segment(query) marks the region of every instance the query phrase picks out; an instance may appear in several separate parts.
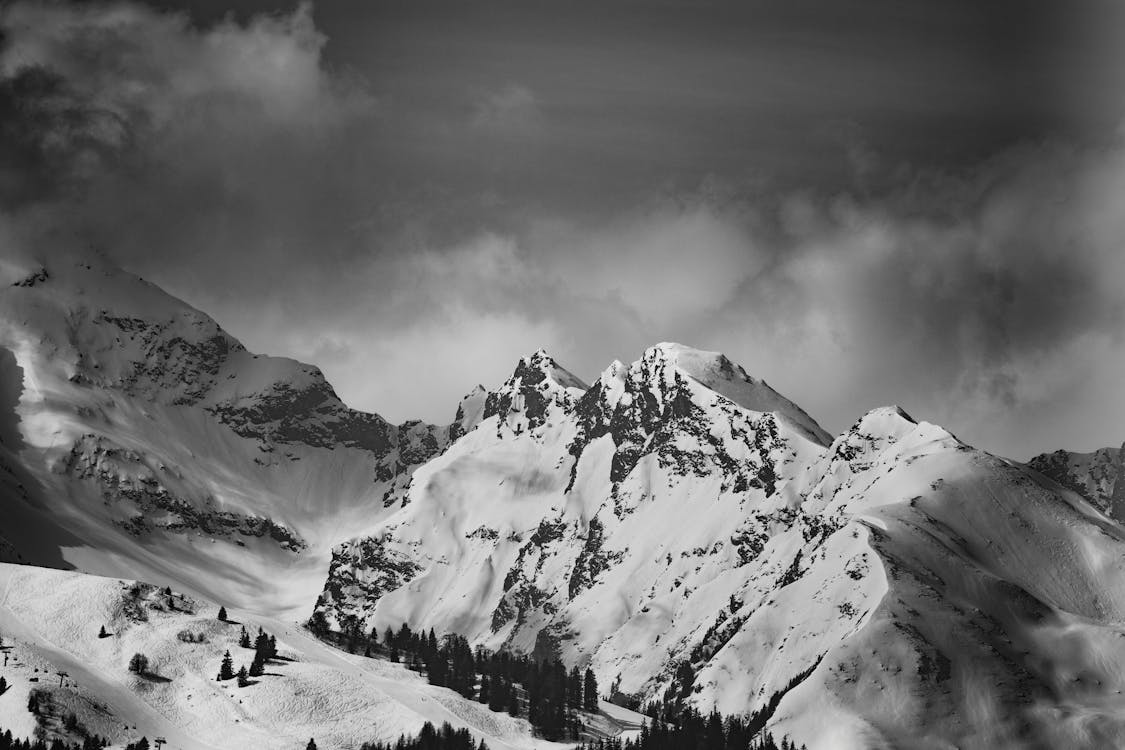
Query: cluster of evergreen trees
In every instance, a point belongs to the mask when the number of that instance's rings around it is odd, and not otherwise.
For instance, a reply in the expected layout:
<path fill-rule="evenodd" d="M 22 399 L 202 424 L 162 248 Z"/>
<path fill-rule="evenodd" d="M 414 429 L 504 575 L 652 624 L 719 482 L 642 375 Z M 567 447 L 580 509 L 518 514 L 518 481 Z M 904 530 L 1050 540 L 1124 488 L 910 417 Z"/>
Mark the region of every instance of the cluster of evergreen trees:
<path fill-rule="evenodd" d="M 339 635 L 329 633 L 323 624 L 314 620 L 309 623 L 311 629 L 326 640 L 334 640 L 355 653 L 361 648 L 366 656 L 385 653 L 392 662 L 405 662 L 411 669 L 425 673 L 431 684 L 451 688 L 467 698 L 487 704 L 492 711 L 505 711 L 514 716 L 524 716 L 547 739 L 578 739 L 581 711 L 597 712 L 599 698 L 597 681 L 592 671 L 567 670 L 559 660 L 539 661 L 505 652 L 474 651 L 466 639 L 460 635 L 450 634 L 439 640 L 432 629 L 427 633 L 415 632 L 405 623 L 397 630 L 387 627 L 381 642 L 375 629 L 366 635 L 354 625 Z"/>
<path fill-rule="evenodd" d="M 444 723 L 440 729 L 434 727 L 431 723 L 427 722 L 423 727 L 419 735 L 413 738 L 400 737 L 394 744 L 384 743 L 365 743 L 361 746 L 361 750 L 488 750 L 487 746 L 482 739 L 479 744 L 475 742 L 471 733 L 465 729 L 455 729 L 448 723 Z"/>
<path fill-rule="evenodd" d="M 275 636 L 266 634 L 260 627 L 253 644 L 244 626 L 240 633 L 239 644 L 242 648 L 255 650 L 249 669 L 243 664 L 236 673 L 233 666 L 233 659 L 229 650 L 225 652 L 217 678 L 218 682 L 236 679 L 239 687 L 249 686 L 251 677 L 257 677 L 264 674 L 266 664 L 269 660 L 277 658 L 278 654 Z"/>
<path fill-rule="evenodd" d="M 248 633 L 244 626 L 241 630 L 239 643 L 240 647 L 247 649 L 253 648 L 255 653 L 248 671 L 249 676 L 254 677 L 261 676 L 264 672 L 265 665 L 269 660 L 277 658 L 278 654 L 277 650 L 276 639 L 273 635 L 268 635 L 259 627 L 257 635 L 252 644 Z"/>
<path fill-rule="evenodd" d="M 729 719 L 725 722 L 716 713 L 702 720 L 703 727 L 691 721 L 676 727 L 670 727 L 654 724 L 651 728 L 646 724 L 638 740 L 604 739 L 580 746 L 575 750 L 683 750 L 687 748 L 694 750 L 799 750 L 785 737 L 779 744 L 770 733 L 751 734 L 746 732 L 744 726 L 740 726 L 737 719 Z"/>
<path fill-rule="evenodd" d="M 58 740 L 47 742 L 43 740 L 18 740 L 12 737 L 10 730 L 0 734 L 0 750 L 100 750 L 107 746 L 108 742 L 99 738 L 88 738 L 80 744 Z"/>
<path fill-rule="evenodd" d="M 376 629 L 365 635 L 355 624 L 340 634 L 330 632 L 323 619 L 313 620 L 308 625 L 318 636 L 365 655 L 386 654 L 393 662 L 404 662 L 411 668 L 426 673 L 430 683 L 452 688 L 466 697 L 487 704 L 492 711 L 505 711 L 514 716 L 525 716 L 544 738 L 554 740 L 579 739 L 580 712 L 597 712 L 599 695 L 597 682 L 591 670 L 566 669 L 558 660 L 540 661 L 506 652 L 474 651 L 465 638 L 450 634 L 439 640 L 432 629 L 426 634 L 415 632 L 405 623 L 397 630 L 386 628 L 381 643 Z M 748 717 L 723 717 L 716 712 L 703 717 L 688 701 L 695 678 L 689 667 L 684 664 L 664 700 L 651 702 L 642 709 L 652 720 L 636 741 L 605 740 L 582 746 L 583 750 L 677 750 L 684 747 L 699 750 L 799 750 L 786 739 L 777 742 L 763 729 L 783 695 L 806 677 L 808 671 L 796 676 L 758 712 Z M 469 736 L 467 745 L 427 744 L 459 741 L 431 727 L 416 739 L 401 738 L 396 746 L 372 744 L 364 745 L 365 750 L 405 750 L 456 747 L 474 750 Z"/>
<path fill-rule="evenodd" d="M 92 736 L 85 738 L 81 744 L 67 742 L 57 739 L 50 742 L 43 740 L 16 739 L 9 730 L 0 733 L 0 750 L 100 750 L 108 745 L 108 741 L 98 736 Z"/>
<path fill-rule="evenodd" d="M 95 750 L 106 747 L 109 743 L 107 739 L 95 734 L 90 734 L 86 728 L 81 725 L 76 714 L 70 711 L 62 720 L 62 726 L 69 733 L 83 738 L 81 744 L 69 743 L 58 740 L 43 746 L 52 750 L 57 746 L 63 750 Z M 29 691 L 27 709 L 41 722 L 58 716 L 49 692 L 37 688 Z M 13 738 L 9 732 L 6 739 L 13 744 L 6 745 L 0 739 L 0 750 L 5 750 L 9 747 L 22 749 L 29 740 L 20 741 Z M 38 750 L 40 746 L 32 742 L 28 747 Z"/>
<path fill-rule="evenodd" d="M 724 717 L 716 711 L 704 716 L 696 708 L 677 702 L 654 701 L 644 706 L 644 713 L 652 719 L 643 728 L 640 737 L 634 741 L 606 740 L 581 746 L 578 750 L 676 750 L 687 747 L 703 750 L 800 750 L 785 737 L 779 744 L 764 728 L 776 708 L 776 703 L 748 716 Z"/>

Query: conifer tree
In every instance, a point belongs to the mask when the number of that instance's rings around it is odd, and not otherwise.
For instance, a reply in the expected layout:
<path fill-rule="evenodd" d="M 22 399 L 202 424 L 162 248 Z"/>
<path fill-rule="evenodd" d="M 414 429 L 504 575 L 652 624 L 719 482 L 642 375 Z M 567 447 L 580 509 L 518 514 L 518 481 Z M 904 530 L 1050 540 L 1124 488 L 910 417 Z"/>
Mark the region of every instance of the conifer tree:
<path fill-rule="evenodd" d="M 8 687 L 6 679 L 0 675 L 0 696 L 7 691 Z"/>
<path fill-rule="evenodd" d="M 109 636 L 106 630 L 104 625 L 101 625 L 98 636 L 101 640 Z"/>
<path fill-rule="evenodd" d="M 227 610 L 226 612 L 225 606 L 221 606 L 218 613 L 218 621 L 226 622 L 228 619 Z"/>
<path fill-rule="evenodd" d="M 598 702 L 599 698 L 596 678 L 591 669 L 587 668 L 585 672 L 583 695 L 583 707 L 585 711 L 593 712 L 598 710 Z"/>
<path fill-rule="evenodd" d="M 490 684 L 488 675 L 482 675 L 478 696 L 478 702 L 485 704 L 490 703 Z"/>
<path fill-rule="evenodd" d="M 318 750 L 314 739 L 310 738 L 305 750 Z"/>
<path fill-rule="evenodd" d="M 573 711 L 579 709 L 583 704 L 583 683 L 582 676 L 579 672 L 576 664 L 571 670 L 568 677 L 566 685 L 567 695 L 567 705 Z"/>
<path fill-rule="evenodd" d="M 239 670 L 237 674 L 237 683 L 239 687 L 246 687 L 249 683 L 247 670 L 245 665 L 241 665 Z"/>
<path fill-rule="evenodd" d="M 243 648 L 250 648 L 251 646 L 249 635 L 244 626 L 243 626 L 240 633 L 239 646 Z"/>
<path fill-rule="evenodd" d="M 249 675 L 253 677 L 263 676 L 264 672 L 264 663 L 259 654 L 256 654 L 249 668 Z"/>
<path fill-rule="evenodd" d="M 225 653 L 221 663 L 221 666 L 218 678 L 221 681 L 229 680 L 234 677 L 232 657 L 228 649 Z"/>

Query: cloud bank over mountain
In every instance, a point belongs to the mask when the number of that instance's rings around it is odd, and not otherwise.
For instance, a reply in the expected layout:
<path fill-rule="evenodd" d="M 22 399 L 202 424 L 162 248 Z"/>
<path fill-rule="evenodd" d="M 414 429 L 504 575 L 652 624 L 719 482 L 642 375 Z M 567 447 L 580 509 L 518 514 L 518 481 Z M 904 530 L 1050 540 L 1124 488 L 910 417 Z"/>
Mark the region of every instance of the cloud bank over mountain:
<path fill-rule="evenodd" d="M 617 97 L 621 116 L 596 125 L 579 117 L 586 102 L 561 83 L 552 87 L 544 54 L 475 82 L 432 67 L 393 74 L 329 60 L 330 43 L 308 4 L 288 12 L 209 22 L 132 3 L 68 5 L 13 3 L 0 12 L 0 207 L 6 252 L 40 253 L 49 246 L 93 247 L 209 311 L 252 348 L 312 360 L 322 367 L 348 402 L 395 418 L 445 419 L 445 407 L 477 382 L 498 383 L 511 360 L 542 345 L 588 379 L 612 358 L 630 359 L 654 340 L 680 340 L 728 352 L 770 382 L 779 382 L 835 431 L 871 407 L 891 399 L 985 447 L 1022 458 L 1062 443 L 1079 449 L 1119 443 L 1125 411 L 1114 376 L 1125 363 L 1124 144 L 1117 138 L 1033 137 L 981 160 L 913 165 L 844 121 L 834 135 L 849 183 L 829 180 L 804 162 L 808 185 L 747 168 L 729 136 L 730 161 L 702 149 L 687 120 L 636 128 L 647 94 L 609 79 L 590 97 Z M 621 54 L 638 66 L 648 58 L 624 37 Z M 629 171 L 628 153 L 669 173 Z M 777 105 L 790 114 L 801 111 L 796 91 Z M 684 94 L 683 114 L 707 109 Z M 448 95 L 440 113 L 431 100 L 442 90 Z M 656 67 L 673 82 L 689 74 Z"/>

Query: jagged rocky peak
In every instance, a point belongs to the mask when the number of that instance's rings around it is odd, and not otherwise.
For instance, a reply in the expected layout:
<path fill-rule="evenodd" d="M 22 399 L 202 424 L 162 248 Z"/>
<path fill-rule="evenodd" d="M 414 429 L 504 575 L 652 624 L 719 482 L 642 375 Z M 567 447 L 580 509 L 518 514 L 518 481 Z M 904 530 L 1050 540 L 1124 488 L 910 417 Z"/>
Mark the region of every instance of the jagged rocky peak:
<path fill-rule="evenodd" d="M 638 361 L 626 369 L 616 362 L 604 372 L 599 382 L 607 399 L 613 401 L 630 388 L 618 386 L 627 380 L 647 388 L 659 402 L 679 392 L 679 387 L 687 379 L 750 411 L 775 414 L 821 445 L 828 445 L 832 438 L 816 421 L 797 405 L 777 392 L 764 381 L 750 376 L 743 367 L 733 362 L 722 353 L 696 349 L 676 343 L 663 342 L 646 350 Z"/>
<path fill-rule="evenodd" d="M 498 416 L 498 429 L 505 425 L 517 432 L 535 429 L 551 421 L 552 414 L 568 412 L 588 388 L 586 384 L 561 366 L 542 348 L 532 354 L 521 359 L 513 373 L 500 388 L 486 396 L 482 419 Z"/>

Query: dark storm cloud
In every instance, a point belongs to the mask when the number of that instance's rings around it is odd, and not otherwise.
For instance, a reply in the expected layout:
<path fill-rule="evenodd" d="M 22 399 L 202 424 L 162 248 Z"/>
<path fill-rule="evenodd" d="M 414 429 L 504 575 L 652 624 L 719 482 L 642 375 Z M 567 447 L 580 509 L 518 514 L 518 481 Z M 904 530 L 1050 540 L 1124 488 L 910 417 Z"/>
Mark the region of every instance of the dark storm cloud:
<path fill-rule="evenodd" d="M 448 419 L 457 398 L 477 382 L 497 383 L 522 354 L 543 345 L 584 377 L 663 338 L 724 350 L 838 430 L 866 409 L 892 400 L 991 448 L 1021 455 L 1057 444 L 1084 447 L 1118 442 L 1125 409 L 1116 384 L 1123 354 L 1125 147 L 1105 134 L 1120 104 L 1110 46 L 1075 44 L 1077 33 L 1094 28 L 1096 3 L 942 3 L 902 1 L 754 3 L 452 4 L 425 2 L 332 5 L 265 14 L 249 3 L 232 17 L 204 4 L 178 11 L 132 4 L 10 4 L 0 11 L 0 196 L 4 235 L 37 251 L 59 244 L 92 244 L 211 313 L 252 348 L 316 361 L 351 402 L 399 418 Z M 1083 108 L 1066 96 L 1074 80 L 1082 80 Z M 1070 146 L 1062 131 L 1102 138 Z"/>

